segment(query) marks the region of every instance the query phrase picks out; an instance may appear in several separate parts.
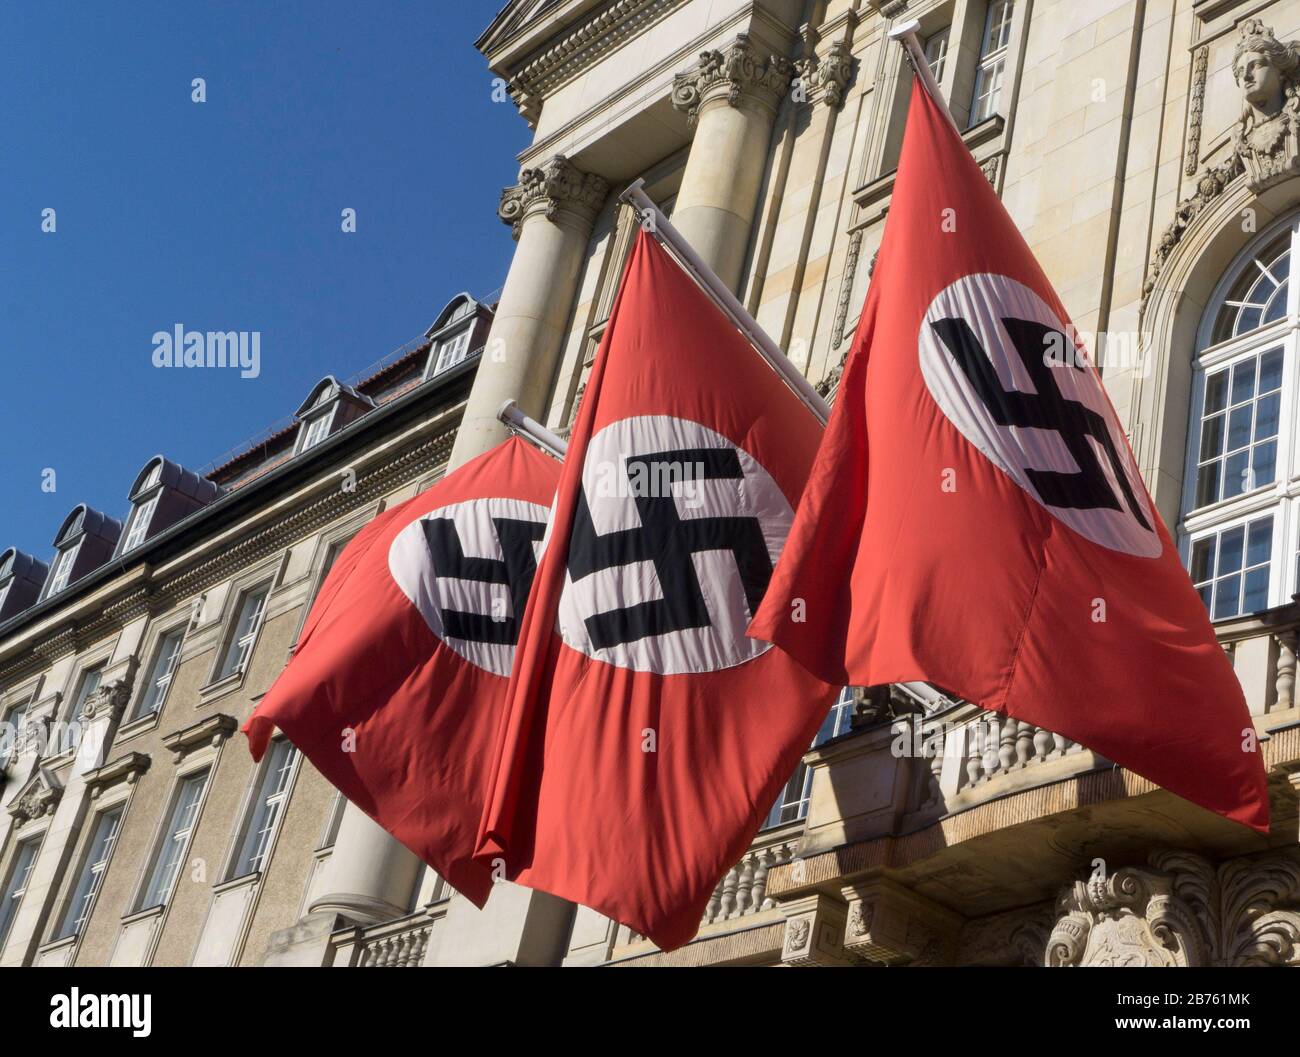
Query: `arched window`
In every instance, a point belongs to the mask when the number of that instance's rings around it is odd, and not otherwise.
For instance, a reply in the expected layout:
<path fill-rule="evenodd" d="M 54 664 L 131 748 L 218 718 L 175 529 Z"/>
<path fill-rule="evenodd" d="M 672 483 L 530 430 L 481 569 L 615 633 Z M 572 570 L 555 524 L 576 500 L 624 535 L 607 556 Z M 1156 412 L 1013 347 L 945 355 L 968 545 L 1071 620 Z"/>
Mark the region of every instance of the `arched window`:
<path fill-rule="evenodd" d="M 1300 437 L 1294 427 L 1297 411 L 1297 330 L 1300 284 L 1292 281 L 1300 219 L 1295 217 L 1263 233 L 1239 256 L 1219 284 L 1199 331 L 1180 540 L 1192 579 L 1213 619 L 1227 619 L 1287 603 L 1298 588 L 1297 534 L 1300 529 Z"/>

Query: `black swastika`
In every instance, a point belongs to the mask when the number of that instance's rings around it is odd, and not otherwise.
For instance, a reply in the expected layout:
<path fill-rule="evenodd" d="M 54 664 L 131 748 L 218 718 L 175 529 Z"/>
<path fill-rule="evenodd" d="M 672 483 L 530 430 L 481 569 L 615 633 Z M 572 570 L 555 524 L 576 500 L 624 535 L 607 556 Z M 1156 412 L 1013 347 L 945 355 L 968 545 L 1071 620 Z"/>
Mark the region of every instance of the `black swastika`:
<path fill-rule="evenodd" d="M 934 321 L 931 325 L 998 426 L 1049 429 L 1057 433 L 1079 469 L 1072 473 L 1025 468 L 1027 476 L 1045 505 L 1066 509 L 1122 509 L 1089 438 L 1103 450 L 1122 495 L 1124 504 L 1144 529 L 1152 529 L 1134 492 L 1103 415 L 1061 394 L 1044 353 L 1050 347 L 1067 349 L 1070 354 L 1066 359 L 1077 370 L 1088 369 L 1074 360 L 1074 343 L 1058 330 L 1032 320 L 1005 318 L 1001 321 L 1037 392 L 1031 393 L 1004 390 L 991 362 L 965 318 L 955 317 Z"/>
<path fill-rule="evenodd" d="M 512 645 L 518 643 L 519 619 L 523 614 L 537 566 L 533 543 L 543 538 L 546 527 L 545 522 L 492 517 L 503 555 L 502 559 L 466 557 L 454 522 L 448 518 L 426 519 L 422 522 L 435 576 L 509 586 L 511 613 L 503 615 L 484 614 L 443 609 L 441 613 L 445 637 L 477 642 Z"/>
<path fill-rule="evenodd" d="M 606 648 L 648 637 L 688 629 L 709 627 L 711 623 L 692 557 L 699 552 L 728 551 L 734 556 L 751 614 L 756 611 L 772 575 L 772 564 L 758 519 L 749 516 L 681 518 L 672 494 L 647 495 L 634 488 L 632 494 L 640 519 L 641 527 L 597 534 L 585 493 L 579 493 L 568 559 L 569 571 L 574 581 L 603 570 L 644 562 L 653 563 L 663 597 L 585 617 L 588 632 L 596 648 Z M 741 479 L 743 474 L 736 449 L 726 448 L 676 450 L 628 457 L 625 464 L 629 480 Z"/>

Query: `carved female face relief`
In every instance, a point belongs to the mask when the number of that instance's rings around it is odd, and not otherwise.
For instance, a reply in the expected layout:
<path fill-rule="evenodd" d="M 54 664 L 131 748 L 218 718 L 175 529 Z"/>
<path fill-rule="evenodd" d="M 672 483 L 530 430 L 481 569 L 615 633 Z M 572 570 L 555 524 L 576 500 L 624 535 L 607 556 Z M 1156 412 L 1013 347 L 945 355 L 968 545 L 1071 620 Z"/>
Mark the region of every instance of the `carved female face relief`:
<path fill-rule="evenodd" d="M 1246 51 L 1234 64 L 1234 76 L 1246 102 L 1270 118 L 1281 111 L 1284 99 L 1283 78 L 1267 55 L 1259 51 Z"/>

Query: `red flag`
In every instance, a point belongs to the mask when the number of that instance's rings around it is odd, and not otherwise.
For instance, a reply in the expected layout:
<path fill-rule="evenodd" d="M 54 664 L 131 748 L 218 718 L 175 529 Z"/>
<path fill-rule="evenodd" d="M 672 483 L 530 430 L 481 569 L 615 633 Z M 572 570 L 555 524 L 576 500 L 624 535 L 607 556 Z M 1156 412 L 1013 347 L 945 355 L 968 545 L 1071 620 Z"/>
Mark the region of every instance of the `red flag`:
<path fill-rule="evenodd" d="M 719 877 L 741 857 L 827 712 L 833 690 L 768 645 L 745 637 L 745 629 L 767 585 L 822 432 L 820 424 L 677 265 L 643 232 L 637 241 L 590 376 L 563 468 L 551 529 L 521 633 L 494 787 L 480 833 L 480 859 L 501 860 L 510 879 L 595 908 L 671 950 L 692 938 Z"/>
<path fill-rule="evenodd" d="M 311 611 L 292 659 L 244 726 L 254 758 L 260 760 L 274 727 L 279 727 L 333 785 L 479 907 L 485 902 L 492 882 L 490 872 L 471 858 L 485 798 L 518 627 L 536 567 L 536 559 L 560 465 L 515 437 L 471 461 L 418 496 L 380 515 L 351 541 L 333 566 Z"/>
<path fill-rule="evenodd" d="M 1261 831 L 1269 825 L 1264 773 L 1241 688 L 1142 481 L 1116 415 L 1056 295 L 985 176 L 932 99 L 916 85 L 883 244 L 830 423 L 783 559 L 751 633 L 779 644 L 824 678 L 859 686 L 926 679 L 983 706 L 1069 737 L 1186 798 Z M 791 599 L 806 602 L 806 622 L 792 620 Z"/>

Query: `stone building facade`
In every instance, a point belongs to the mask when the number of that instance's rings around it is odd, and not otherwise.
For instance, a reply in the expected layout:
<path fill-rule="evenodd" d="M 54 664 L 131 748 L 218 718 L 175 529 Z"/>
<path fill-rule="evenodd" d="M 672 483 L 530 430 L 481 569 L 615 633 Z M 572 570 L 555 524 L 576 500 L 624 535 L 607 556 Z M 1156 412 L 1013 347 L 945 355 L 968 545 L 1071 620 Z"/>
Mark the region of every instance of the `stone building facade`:
<path fill-rule="evenodd" d="M 66 568 L 68 583 L 52 598 L 66 548 L 83 539 L 106 554 L 133 530 L 91 510 L 69 516 L 52 568 L 15 554 L 8 582 L 30 600 L 0 627 L 0 707 L 36 722 L 74 710 L 87 722 L 69 748 L 7 750 L 0 839 L 0 963 L 756 965 L 1300 965 L 1300 709 L 1295 694 L 1300 561 L 1300 282 L 1292 283 L 1300 201 L 1300 0 L 512 0 L 476 42 L 534 136 L 499 207 L 516 249 L 495 314 L 479 320 L 487 353 L 475 375 L 463 364 L 385 400 L 374 384 L 324 384 L 299 411 L 301 432 L 319 399 L 346 411 L 319 450 L 239 460 L 201 478 L 163 461 L 142 471 L 133 506 L 161 487 L 194 506 L 133 562 Z M 889 208 L 911 74 L 887 29 L 912 18 L 957 124 L 1092 348 L 1157 505 L 1174 533 L 1245 689 L 1270 783 L 1274 830 L 1265 838 L 1196 808 L 1067 740 L 916 685 L 845 692 L 748 853 L 720 882 L 694 942 L 669 955 L 595 912 L 504 883 L 477 912 L 284 749 L 256 769 L 231 734 L 282 666 L 331 548 L 373 513 L 504 437 L 495 411 L 509 396 L 561 434 L 571 425 L 637 223 L 617 194 L 636 178 L 790 357 L 832 400 Z M 177 651 L 160 709 L 133 720 L 160 674 L 156 657 Z M 356 492 L 336 487 L 345 467 L 357 469 Z"/>

